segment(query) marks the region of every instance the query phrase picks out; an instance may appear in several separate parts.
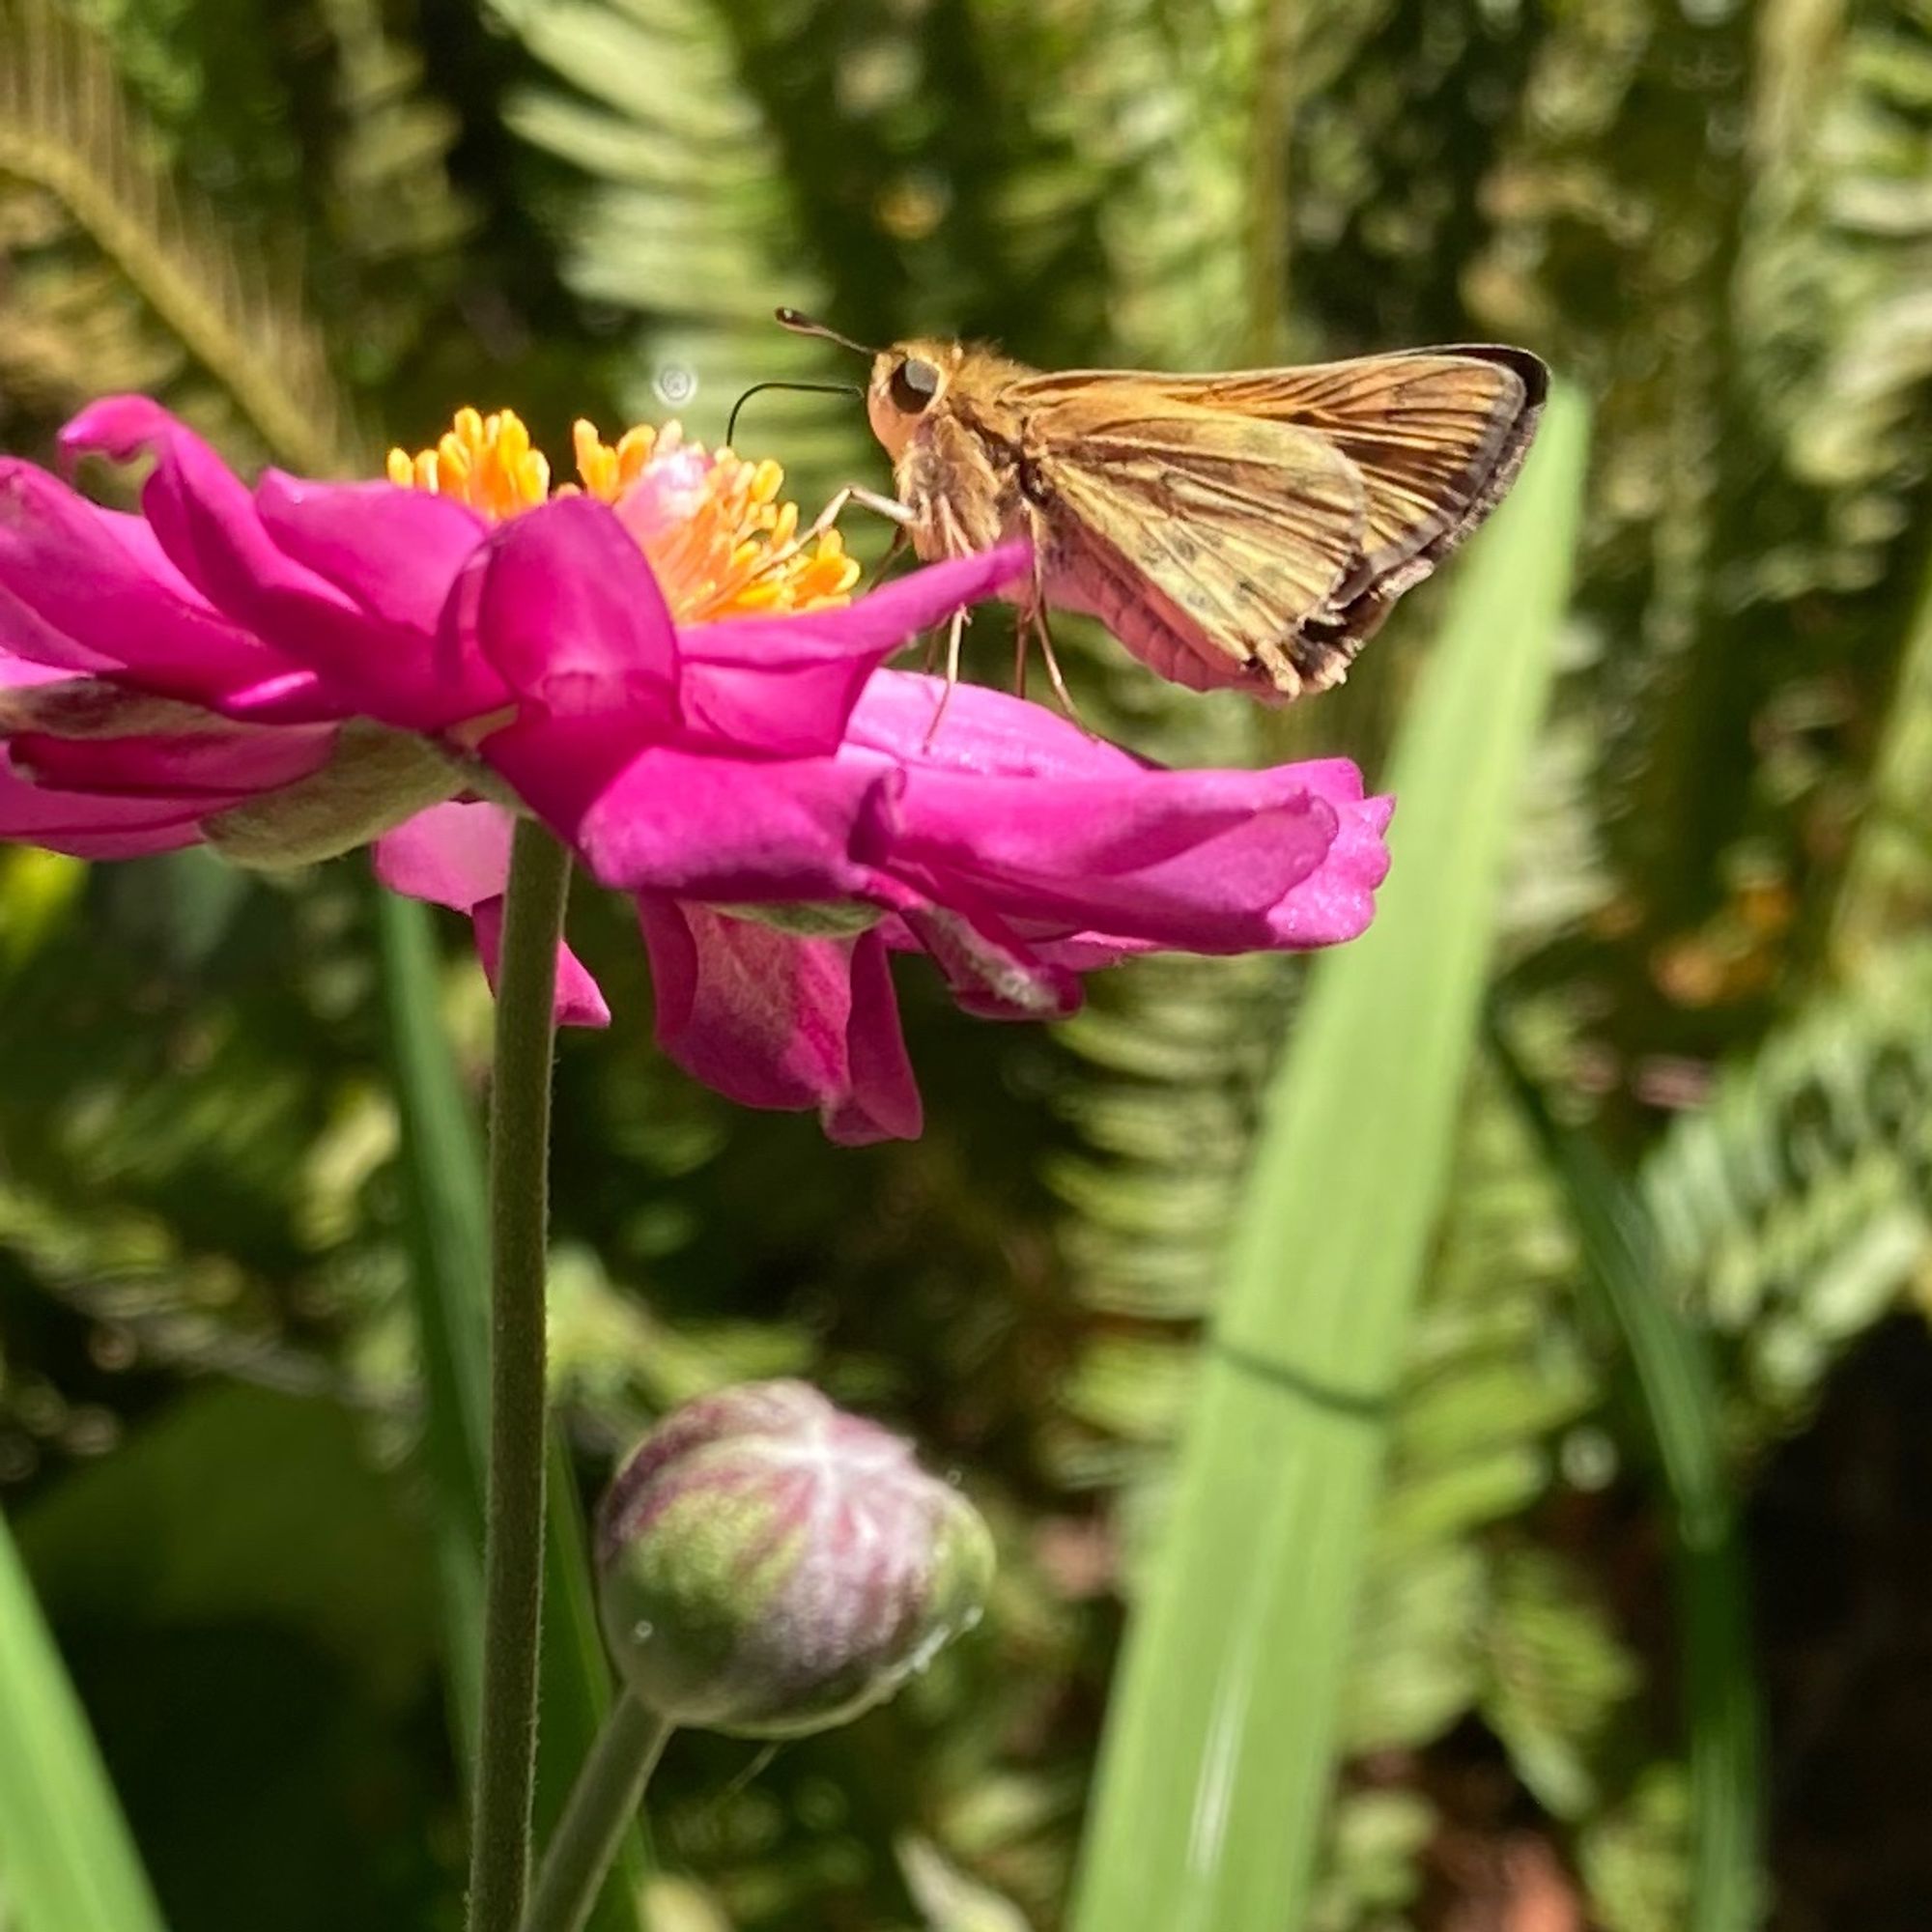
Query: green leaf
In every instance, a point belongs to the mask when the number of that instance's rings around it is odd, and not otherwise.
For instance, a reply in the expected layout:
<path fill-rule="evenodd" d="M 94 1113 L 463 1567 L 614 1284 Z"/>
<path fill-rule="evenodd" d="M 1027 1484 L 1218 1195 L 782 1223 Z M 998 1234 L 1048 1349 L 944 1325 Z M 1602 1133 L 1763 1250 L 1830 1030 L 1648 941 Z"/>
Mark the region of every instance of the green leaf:
<path fill-rule="evenodd" d="M 133 1604 L 156 1623 L 196 1624 L 256 1619 L 297 1628 L 356 1671 L 384 1700 L 406 1700 L 431 1664 L 436 1626 L 430 1579 L 389 1477 L 373 1465 L 365 1420 L 336 1404 L 240 1384 L 211 1382 L 192 1389 L 129 1436 L 115 1454 L 73 1471 L 16 1524 L 21 1546 L 43 1596 L 66 1616 L 112 1617 Z"/>
<path fill-rule="evenodd" d="M 429 914 L 419 905 L 384 892 L 378 902 L 384 975 L 399 1105 L 413 1262 L 412 1273 L 428 1406 L 423 1451 L 441 1517 L 439 1549 L 444 1593 L 452 1704 L 468 1759 L 474 1745 L 481 1653 L 481 1569 L 488 1434 L 487 1224 L 479 1144 L 445 1035 L 437 995 L 437 959 Z M 611 1700 L 610 1676 L 594 1607 L 574 1474 L 558 1437 L 550 1455 L 541 1728 L 535 1812 L 539 1843 L 555 1823 Z M 641 1831 L 631 1832 L 589 1922 L 592 1932 L 639 1932 L 646 1860 Z"/>
<path fill-rule="evenodd" d="M 1441 1202 L 1491 950 L 1498 879 L 1555 657 L 1577 519 L 1588 428 L 1581 400 L 1559 392 L 1518 495 L 1461 571 L 1446 630 L 1417 690 L 1389 781 L 1402 805 L 1390 838 L 1395 860 L 1375 927 L 1359 942 L 1317 962 L 1295 1039 L 1269 1096 L 1258 1158 L 1236 1227 L 1226 1295 L 1203 1365 L 1165 1544 L 1133 1625 L 1104 1745 L 1099 1786 L 1071 1921 L 1078 1932 L 1147 1923 L 1170 1932 L 1280 1932 L 1304 1920 L 1318 1832 L 1328 1796 L 1344 1662 L 1408 1321 Z"/>
<path fill-rule="evenodd" d="M 163 1932 L 160 1913 L 103 1770 L 82 1708 L 67 1675 L 4 1520 L 0 1520 L 0 1895 L 7 1924 L 20 1932 Z"/>

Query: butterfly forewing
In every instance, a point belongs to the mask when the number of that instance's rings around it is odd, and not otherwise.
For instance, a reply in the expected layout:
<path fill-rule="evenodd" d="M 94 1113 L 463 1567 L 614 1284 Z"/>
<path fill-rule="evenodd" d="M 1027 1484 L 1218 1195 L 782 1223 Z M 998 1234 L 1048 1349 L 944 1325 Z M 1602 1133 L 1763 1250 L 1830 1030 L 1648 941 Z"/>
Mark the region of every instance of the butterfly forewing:
<path fill-rule="evenodd" d="M 1293 429 L 1342 458 L 1358 481 L 1361 509 L 1354 553 L 1316 605 L 1297 611 L 1291 597 L 1271 643 L 1294 673 L 1285 678 L 1263 648 L 1253 652 L 1283 694 L 1334 682 L 1402 592 L 1418 581 L 1495 506 L 1520 468 L 1547 389 L 1547 373 L 1537 357 L 1513 349 L 1472 346 L 1385 355 L 1300 368 L 1196 376 L 1120 376 L 1089 371 L 1033 377 L 1012 386 L 1012 400 L 1038 423 L 1107 410 L 1110 389 L 1145 407 L 1151 391 L 1167 396 L 1189 412 Z M 1305 492 L 1310 467 L 1303 463 L 1275 472 L 1281 494 L 1253 509 L 1290 550 L 1331 533 L 1332 524 Z M 1213 643 L 1249 642 L 1245 633 L 1215 630 Z M 1112 435 L 1130 440 L 1135 423 L 1117 419 Z"/>
<path fill-rule="evenodd" d="M 1460 532 L 1494 505 L 1520 468 L 1547 391 L 1547 371 L 1538 358 L 1519 350 L 1479 345 L 1377 355 L 1305 367 L 1196 376 L 1136 376 L 1111 379 L 1159 389 L 1188 406 L 1292 425 L 1316 432 L 1347 457 L 1362 474 L 1368 502 L 1362 571 L 1374 575 L 1384 573 Z M 1078 372 L 1037 377 L 1014 385 L 1014 399 L 1025 407 L 1054 406 L 1110 379 Z"/>

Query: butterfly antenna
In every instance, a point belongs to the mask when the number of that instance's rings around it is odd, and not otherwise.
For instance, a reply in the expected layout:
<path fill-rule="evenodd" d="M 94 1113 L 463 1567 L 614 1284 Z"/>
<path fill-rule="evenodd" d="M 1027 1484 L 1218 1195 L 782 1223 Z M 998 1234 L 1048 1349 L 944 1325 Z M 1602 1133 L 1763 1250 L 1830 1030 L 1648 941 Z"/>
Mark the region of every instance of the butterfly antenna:
<path fill-rule="evenodd" d="M 728 446 L 734 442 L 735 426 L 739 413 L 747 401 L 762 391 L 773 390 L 852 395 L 863 398 L 865 392 L 858 384 L 772 380 L 753 384 L 742 393 L 734 404 L 728 417 L 724 441 Z"/>
<path fill-rule="evenodd" d="M 823 338 L 855 353 L 870 357 L 880 353 L 844 335 L 792 308 L 781 307 L 775 311 L 777 322 L 792 332 Z"/>

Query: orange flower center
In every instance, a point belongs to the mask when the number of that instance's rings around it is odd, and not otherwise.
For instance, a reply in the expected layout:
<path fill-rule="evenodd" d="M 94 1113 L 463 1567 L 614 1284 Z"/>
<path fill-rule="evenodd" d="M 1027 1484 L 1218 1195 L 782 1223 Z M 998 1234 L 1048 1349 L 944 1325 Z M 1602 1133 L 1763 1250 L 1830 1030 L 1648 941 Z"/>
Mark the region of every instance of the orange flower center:
<path fill-rule="evenodd" d="M 773 461 L 751 463 L 725 448 L 713 451 L 684 440 L 678 424 L 634 427 L 610 445 L 583 420 L 573 427 L 579 483 L 552 487 L 550 462 L 531 442 L 526 424 L 509 410 L 485 415 L 466 407 L 434 447 L 414 454 L 392 448 L 385 466 L 390 482 L 452 497 L 492 521 L 512 517 L 557 495 L 586 494 L 611 506 L 642 550 L 676 622 L 684 624 L 843 605 L 860 573 L 837 529 L 800 533 L 797 505 L 779 499 L 783 470 Z"/>

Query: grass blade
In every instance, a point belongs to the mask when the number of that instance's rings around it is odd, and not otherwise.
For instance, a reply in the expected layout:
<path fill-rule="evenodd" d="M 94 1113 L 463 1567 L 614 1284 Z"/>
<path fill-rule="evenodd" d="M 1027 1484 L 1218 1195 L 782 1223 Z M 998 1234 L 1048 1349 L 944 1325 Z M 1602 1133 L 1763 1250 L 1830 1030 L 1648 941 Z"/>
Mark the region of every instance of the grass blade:
<path fill-rule="evenodd" d="M 41 1611 L 4 1519 L 0 1520 L 0 1916 L 18 1932 L 163 1932 L 160 1913 L 99 1758 L 87 1720 Z"/>
<path fill-rule="evenodd" d="M 1580 400 L 1559 392 L 1519 491 L 1463 565 L 1442 637 L 1415 693 L 1389 779 L 1401 802 L 1391 836 L 1395 861 L 1376 925 L 1361 941 L 1316 963 L 1294 1040 L 1267 1102 L 1256 1161 L 1237 1220 L 1219 1317 L 1204 1355 L 1164 1542 L 1133 1621 L 1107 1733 L 1071 1923 L 1078 1932 L 1158 1925 L 1165 1932 L 1280 1932 L 1301 1924 L 1327 1791 L 1349 1627 L 1407 1324 L 1440 1202 L 1490 957 L 1494 895 L 1524 769 L 1548 688 L 1577 529 L 1588 429 Z"/>
<path fill-rule="evenodd" d="M 437 959 L 431 917 L 422 906 L 384 891 L 378 896 L 378 920 L 408 1195 L 412 1279 L 428 1408 L 424 1454 L 438 1504 L 452 1706 L 467 1763 L 473 1760 L 481 1663 L 481 1581 L 488 1393 L 487 1218 L 479 1137 L 444 1036 L 437 994 Z M 611 1683 L 589 1584 L 585 1541 L 568 1457 L 553 1439 L 546 1554 L 542 1709 L 535 1814 L 539 1844 L 554 1825 L 610 1704 Z M 590 1922 L 591 1932 L 640 1932 L 646 1858 L 640 1830 L 632 1832 Z"/>
<path fill-rule="evenodd" d="M 1713 1376 L 1701 1337 L 1657 1288 L 1662 1272 L 1654 1232 L 1641 1203 L 1584 1135 L 1560 1123 L 1498 1030 L 1492 1033 L 1496 1056 L 1565 1194 L 1583 1258 L 1585 1278 L 1629 1355 L 1669 1501 L 1677 1552 L 1676 1584 L 1691 1789 L 1690 1924 L 1701 1932 L 1747 1932 L 1761 1922 L 1765 1894 L 1761 1874 L 1766 1805 L 1761 1756 L 1762 1720 L 1753 1670 L 1747 1581 L 1717 1429 L 1718 1406 Z"/>

